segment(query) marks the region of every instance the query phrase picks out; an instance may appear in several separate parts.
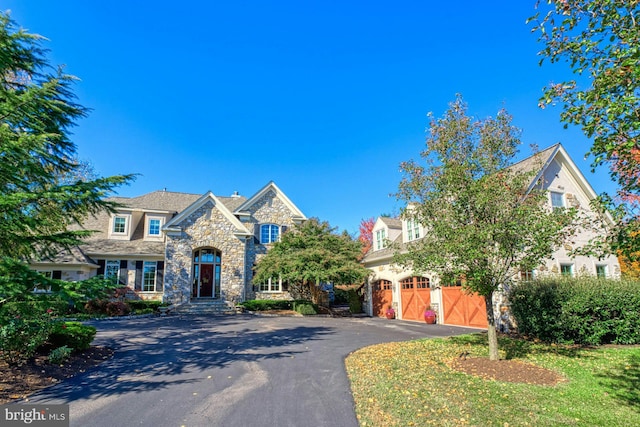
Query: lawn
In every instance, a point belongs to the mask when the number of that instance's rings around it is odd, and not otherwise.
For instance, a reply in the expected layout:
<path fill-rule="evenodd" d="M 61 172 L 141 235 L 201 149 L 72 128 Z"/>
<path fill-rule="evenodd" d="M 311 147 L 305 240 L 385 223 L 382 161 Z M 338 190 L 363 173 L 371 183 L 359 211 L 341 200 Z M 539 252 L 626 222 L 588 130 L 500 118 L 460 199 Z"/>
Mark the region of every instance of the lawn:
<path fill-rule="evenodd" d="M 356 405 L 356 413 L 361 426 L 400 426 L 423 425 L 456 426 L 640 426 L 640 347 L 616 347 L 584 348 L 539 344 L 505 337 L 500 339 L 501 357 L 525 362 L 554 371 L 564 378 L 560 383 L 546 386 L 496 381 L 464 373 L 451 368 L 462 354 L 469 358 L 488 356 L 486 334 L 478 334 L 458 337 L 376 345 L 356 351 L 345 360 Z"/>

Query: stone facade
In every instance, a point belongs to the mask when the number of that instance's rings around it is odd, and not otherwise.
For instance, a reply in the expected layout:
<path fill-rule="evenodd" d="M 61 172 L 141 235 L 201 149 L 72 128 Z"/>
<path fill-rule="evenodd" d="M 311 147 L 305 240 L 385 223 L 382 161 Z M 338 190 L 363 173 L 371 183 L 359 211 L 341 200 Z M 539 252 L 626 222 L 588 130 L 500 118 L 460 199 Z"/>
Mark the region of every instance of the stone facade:
<path fill-rule="evenodd" d="M 244 300 L 245 278 L 245 238 L 235 236 L 236 229 L 232 223 L 209 201 L 190 215 L 178 225 L 184 229 L 179 235 L 168 234 L 166 244 L 165 257 L 167 267 L 165 273 L 165 300 L 172 303 L 185 302 L 192 292 L 193 274 L 193 255 L 195 250 L 206 248 L 217 249 L 222 253 L 221 270 L 221 299 L 234 303 Z"/>
<path fill-rule="evenodd" d="M 295 225 L 295 219 L 305 218 L 274 185 L 270 184 L 265 190 L 244 203 L 232 213 L 221 205 L 216 205 L 215 199 L 209 200 L 183 218 L 170 224 L 171 228 L 167 233 L 165 252 L 164 300 L 173 303 L 183 303 L 193 300 L 192 289 L 194 281 L 194 252 L 200 249 L 215 249 L 221 253 L 220 299 L 231 305 L 259 296 L 265 299 L 278 299 L 288 297 L 288 292 L 256 292 L 252 283 L 253 269 L 260 256 L 266 254 L 271 244 L 260 244 L 260 226 L 264 224 L 278 225 L 282 231 Z"/>

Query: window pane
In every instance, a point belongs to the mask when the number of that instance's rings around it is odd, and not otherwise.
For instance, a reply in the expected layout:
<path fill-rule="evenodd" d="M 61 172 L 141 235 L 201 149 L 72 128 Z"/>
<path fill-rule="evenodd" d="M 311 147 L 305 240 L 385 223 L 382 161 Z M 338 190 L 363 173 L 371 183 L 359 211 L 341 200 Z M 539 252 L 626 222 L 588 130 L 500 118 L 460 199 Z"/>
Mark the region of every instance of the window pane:
<path fill-rule="evenodd" d="M 112 280 L 114 284 L 119 280 L 120 266 L 120 260 L 107 260 L 105 268 L 105 275 L 104 273 L 105 278 Z"/>
<path fill-rule="evenodd" d="M 552 207 L 555 208 L 560 208 L 564 207 L 564 201 L 563 194 L 561 193 L 555 192 L 551 192 L 551 199 Z"/>
<path fill-rule="evenodd" d="M 122 217 L 115 217 L 114 220 L 114 225 L 113 232 L 116 233 L 123 233 L 125 232 L 126 224 L 126 218 Z"/>
<path fill-rule="evenodd" d="M 143 271 L 143 283 L 142 290 L 149 292 L 155 291 L 156 261 L 145 261 Z"/>
<path fill-rule="evenodd" d="M 160 235 L 160 220 L 158 219 L 151 219 L 149 222 L 149 235 Z"/>

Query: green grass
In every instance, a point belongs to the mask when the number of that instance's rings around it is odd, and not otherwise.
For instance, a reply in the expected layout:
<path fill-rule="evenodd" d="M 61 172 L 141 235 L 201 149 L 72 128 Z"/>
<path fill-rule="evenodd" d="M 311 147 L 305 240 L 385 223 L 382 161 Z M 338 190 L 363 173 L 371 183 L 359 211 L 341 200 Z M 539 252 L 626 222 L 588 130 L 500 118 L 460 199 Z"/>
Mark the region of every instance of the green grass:
<path fill-rule="evenodd" d="M 592 349 L 540 344 L 506 338 L 500 339 L 501 357 L 520 360 L 553 370 L 562 375 L 567 380 L 554 386 L 544 386 L 508 383 L 485 379 L 453 370 L 448 366 L 463 352 L 468 352 L 471 357 L 488 356 L 486 335 L 478 334 L 451 338 L 384 344 L 365 348 L 351 354 L 345 361 L 356 405 L 356 413 L 361 426 L 401 426 L 424 425 L 453 426 L 640 426 L 640 347 L 604 347 Z"/>

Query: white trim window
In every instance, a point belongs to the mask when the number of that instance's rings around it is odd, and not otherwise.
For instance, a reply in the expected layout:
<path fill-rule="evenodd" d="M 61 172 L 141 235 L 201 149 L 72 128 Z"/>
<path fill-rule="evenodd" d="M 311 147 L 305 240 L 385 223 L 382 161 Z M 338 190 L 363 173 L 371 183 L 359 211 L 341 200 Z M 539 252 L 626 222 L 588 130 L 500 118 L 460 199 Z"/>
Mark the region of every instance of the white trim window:
<path fill-rule="evenodd" d="M 105 263 L 105 267 L 104 278 L 110 280 L 114 283 L 116 283 L 119 281 L 120 273 L 120 260 L 107 260 Z"/>
<path fill-rule="evenodd" d="M 563 193 L 552 191 L 550 191 L 550 196 L 552 209 L 560 209 L 565 208 L 565 204 L 564 197 Z"/>
<path fill-rule="evenodd" d="M 381 229 L 376 231 L 376 250 L 384 249 L 385 245 L 386 235 L 386 231 L 385 229 Z"/>
<path fill-rule="evenodd" d="M 273 279 L 270 278 L 267 283 L 262 283 L 258 285 L 258 290 L 261 292 L 282 292 L 283 290 L 283 284 L 281 279 L 277 280 Z"/>
<path fill-rule="evenodd" d="M 574 275 L 574 265 L 569 263 L 565 263 L 567 264 L 560 264 L 560 273 L 562 276 L 569 277 L 573 277 Z"/>
<path fill-rule="evenodd" d="M 260 240 L 261 244 L 267 244 L 276 242 L 279 240 L 280 232 L 280 226 L 275 224 L 262 224 L 260 228 Z"/>
<path fill-rule="evenodd" d="M 113 217 L 113 222 L 112 233 L 115 234 L 126 234 L 127 230 L 127 217 L 125 216 L 120 216 L 118 215 Z"/>
<path fill-rule="evenodd" d="M 162 221 L 160 218 L 150 218 L 148 221 L 148 232 L 147 234 L 152 237 L 158 237 L 161 235 L 161 231 Z"/>
<path fill-rule="evenodd" d="M 414 219 L 409 219 L 406 221 L 407 231 L 407 241 L 411 241 L 415 239 L 419 239 L 421 236 L 419 223 Z"/>
<path fill-rule="evenodd" d="M 608 277 L 608 266 L 604 264 L 600 264 L 596 265 L 596 276 L 599 278 L 603 279 Z"/>
<path fill-rule="evenodd" d="M 156 283 L 157 261 L 144 261 L 143 269 L 142 284 L 142 292 L 156 292 Z"/>

